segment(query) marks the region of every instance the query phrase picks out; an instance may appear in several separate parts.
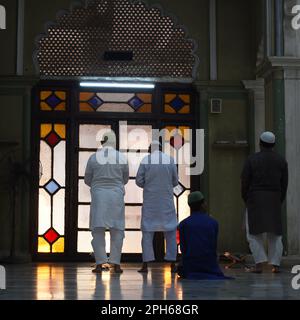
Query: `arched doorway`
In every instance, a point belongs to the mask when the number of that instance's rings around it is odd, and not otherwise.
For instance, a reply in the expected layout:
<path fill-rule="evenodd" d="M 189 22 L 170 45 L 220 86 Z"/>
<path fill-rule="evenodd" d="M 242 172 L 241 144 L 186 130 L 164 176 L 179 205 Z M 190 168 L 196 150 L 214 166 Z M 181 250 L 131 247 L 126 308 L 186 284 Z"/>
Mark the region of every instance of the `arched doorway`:
<path fill-rule="evenodd" d="M 162 15 L 158 8 L 150 8 L 139 2 L 135 4 L 127 0 L 105 1 L 89 1 L 86 7 L 74 7 L 70 12 L 60 15 L 57 24 L 48 28 L 48 34 L 40 39 L 36 58 L 41 80 L 33 91 L 34 102 L 33 115 L 34 119 L 33 132 L 35 164 L 33 169 L 36 174 L 35 189 L 34 221 L 33 254 L 39 259 L 88 259 L 91 249 L 88 222 L 90 200 L 89 191 L 84 184 L 83 177 L 87 159 L 99 146 L 96 133 L 103 128 L 111 128 L 116 132 L 118 149 L 125 153 L 130 161 L 130 154 L 138 149 L 142 159 L 147 153 L 152 129 L 177 129 L 176 138 L 170 136 L 166 137 L 166 145 L 170 145 L 175 155 L 183 148 L 193 148 L 191 137 L 185 135 L 185 129 L 198 128 L 197 95 L 191 83 L 197 62 L 193 52 L 193 43 L 185 38 L 183 30 L 179 27 L 175 28 L 171 18 Z M 123 251 L 125 260 L 136 259 L 141 252 L 139 223 L 142 200 L 142 191 L 134 183 L 137 165 L 130 164 L 130 181 L 126 188 L 126 235 Z M 186 199 L 190 191 L 198 185 L 198 177 L 191 178 L 186 172 L 186 167 L 178 166 L 181 185 L 173 192 L 180 221 L 188 214 Z M 80 86 L 80 81 L 87 80 L 121 83 L 134 79 L 136 83 L 155 83 L 152 89 L 146 89 L 135 87 L 123 89 L 117 88 L 99 88 L 92 85 L 88 88 Z M 131 129 L 142 128 L 148 133 L 148 140 L 130 145 L 126 141 Z M 157 257 L 160 258 L 164 249 L 164 240 L 158 234 L 156 242 Z M 123 121 L 127 122 L 127 132 L 121 134 L 120 127 Z M 165 33 L 156 33 L 162 26 Z M 150 38 L 149 43 L 145 42 L 145 34 Z M 142 15 L 143 19 L 133 20 Z M 127 25 L 123 28 L 126 21 L 130 21 Z"/>

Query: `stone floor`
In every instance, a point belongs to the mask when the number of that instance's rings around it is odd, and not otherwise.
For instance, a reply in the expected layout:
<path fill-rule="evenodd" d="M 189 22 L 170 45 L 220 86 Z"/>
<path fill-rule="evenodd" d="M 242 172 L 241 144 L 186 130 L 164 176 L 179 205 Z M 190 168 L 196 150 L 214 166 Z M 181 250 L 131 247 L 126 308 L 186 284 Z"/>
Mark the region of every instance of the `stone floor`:
<path fill-rule="evenodd" d="M 121 275 L 117 275 L 106 272 L 101 275 L 91 274 L 91 263 L 75 263 L 52 264 L 40 263 L 38 264 L 16 265 L 6 265 L 7 281 L 7 289 L 0 291 L 0 300 L 118 300 L 144 300 L 221 299 L 300 299 L 300 290 L 294 290 L 291 285 L 292 277 L 291 268 L 285 268 L 281 274 L 275 275 L 268 270 L 263 274 L 258 275 L 246 273 L 240 268 L 226 271 L 226 274 L 235 277 L 235 280 L 217 281 L 199 281 L 179 280 L 175 275 L 170 273 L 168 266 L 163 264 L 153 264 L 148 274 L 144 275 L 137 273 L 138 264 L 127 264 L 123 266 L 125 272 Z"/>

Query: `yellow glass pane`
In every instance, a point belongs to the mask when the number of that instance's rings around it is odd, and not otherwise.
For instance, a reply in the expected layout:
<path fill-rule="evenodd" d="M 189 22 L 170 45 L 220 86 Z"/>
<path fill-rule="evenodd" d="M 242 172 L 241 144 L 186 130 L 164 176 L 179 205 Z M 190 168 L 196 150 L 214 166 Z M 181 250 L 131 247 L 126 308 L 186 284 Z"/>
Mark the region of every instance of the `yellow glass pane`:
<path fill-rule="evenodd" d="M 165 103 L 169 103 L 176 98 L 176 94 L 166 94 L 165 97 Z"/>
<path fill-rule="evenodd" d="M 176 127 L 174 126 L 168 126 L 164 128 L 165 130 L 165 141 L 169 141 L 171 137 L 171 134 L 174 129 L 176 129 Z"/>
<path fill-rule="evenodd" d="M 146 104 L 144 105 L 137 110 L 137 112 L 142 113 L 151 113 L 152 111 L 152 105 L 150 104 Z"/>
<path fill-rule="evenodd" d="M 46 102 L 41 102 L 40 105 L 40 109 L 44 111 L 52 111 L 52 108 L 45 103 Z"/>
<path fill-rule="evenodd" d="M 179 95 L 179 98 L 187 104 L 191 103 L 190 102 L 190 95 Z"/>
<path fill-rule="evenodd" d="M 60 104 L 56 106 L 55 111 L 65 111 L 66 109 L 66 103 L 65 102 L 61 102 Z"/>
<path fill-rule="evenodd" d="M 182 114 L 186 114 L 190 113 L 190 106 L 188 105 L 185 106 L 177 113 Z"/>
<path fill-rule="evenodd" d="M 38 240 L 38 252 L 41 253 L 50 253 L 50 246 L 48 242 L 42 237 L 39 237 Z"/>
<path fill-rule="evenodd" d="M 55 132 L 63 139 L 67 138 L 66 137 L 66 126 L 63 124 L 55 124 L 54 127 Z"/>
<path fill-rule="evenodd" d="M 52 91 L 41 91 L 40 95 L 40 99 L 43 100 L 47 99 L 52 93 Z"/>
<path fill-rule="evenodd" d="M 87 101 L 91 99 L 94 95 L 94 93 L 88 92 L 81 92 L 80 95 L 80 101 Z"/>
<path fill-rule="evenodd" d="M 52 246 L 52 253 L 64 253 L 64 237 L 62 237 L 58 239 Z"/>
<path fill-rule="evenodd" d="M 144 103 L 152 103 L 152 94 L 137 94 L 137 97 L 141 99 Z"/>
<path fill-rule="evenodd" d="M 62 100 L 66 100 L 66 92 L 62 91 L 55 91 L 55 95 Z"/>
<path fill-rule="evenodd" d="M 165 113 L 172 113 L 173 114 L 177 112 L 170 106 L 168 105 L 165 105 Z"/>
<path fill-rule="evenodd" d="M 80 111 L 85 112 L 94 112 L 94 110 L 89 104 L 85 102 L 81 102 L 80 105 Z"/>
<path fill-rule="evenodd" d="M 190 130 L 191 128 L 187 126 L 179 126 L 179 130 L 182 136 L 184 137 L 185 141 L 189 141 L 190 139 Z"/>
<path fill-rule="evenodd" d="M 52 124 L 42 124 L 41 127 L 41 138 L 44 138 L 51 132 L 52 128 Z"/>

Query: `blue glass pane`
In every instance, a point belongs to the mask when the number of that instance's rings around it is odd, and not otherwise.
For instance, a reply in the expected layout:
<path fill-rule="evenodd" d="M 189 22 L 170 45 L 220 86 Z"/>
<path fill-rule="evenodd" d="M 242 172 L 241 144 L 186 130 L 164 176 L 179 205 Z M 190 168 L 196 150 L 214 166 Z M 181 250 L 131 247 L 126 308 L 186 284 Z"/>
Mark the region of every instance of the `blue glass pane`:
<path fill-rule="evenodd" d="M 45 187 L 46 190 L 52 195 L 60 189 L 60 186 L 53 180 L 49 182 Z"/>
<path fill-rule="evenodd" d="M 173 108 L 178 112 L 181 108 L 182 109 L 185 104 L 184 101 L 183 101 L 178 97 L 177 97 L 173 100 L 172 100 L 170 104 L 172 107 Z"/>
<path fill-rule="evenodd" d="M 129 105 L 136 110 L 138 110 L 144 103 L 140 98 L 136 97 L 135 97 L 129 101 Z"/>
<path fill-rule="evenodd" d="M 62 100 L 58 98 L 55 94 L 53 94 L 50 96 L 45 100 L 48 105 L 53 108 L 54 108 L 59 105 L 62 101 Z"/>
<path fill-rule="evenodd" d="M 95 96 L 93 98 L 88 101 L 88 102 L 95 110 L 99 108 L 103 103 L 103 102 L 99 97 Z"/>

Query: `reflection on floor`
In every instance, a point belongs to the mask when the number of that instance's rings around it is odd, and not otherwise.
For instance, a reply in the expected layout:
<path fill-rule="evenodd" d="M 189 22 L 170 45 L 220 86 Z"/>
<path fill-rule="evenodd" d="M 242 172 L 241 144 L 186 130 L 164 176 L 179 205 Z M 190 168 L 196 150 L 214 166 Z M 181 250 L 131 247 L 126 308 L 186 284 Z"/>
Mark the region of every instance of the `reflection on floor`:
<path fill-rule="evenodd" d="M 235 277 L 235 280 L 219 281 L 196 281 L 180 280 L 170 272 L 169 266 L 164 264 L 153 264 L 148 274 L 144 275 L 137 273 L 138 264 L 127 264 L 123 266 L 125 272 L 121 275 L 111 274 L 107 272 L 100 275 L 91 274 L 91 263 L 79 263 L 47 264 L 40 264 L 16 265 L 6 265 L 7 281 L 7 290 L 0 291 L 0 300 L 12 299 L 17 300 L 88 300 L 92 299 L 101 300 L 135 300 L 206 299 L 300 299 L 300 290 L 294 290 L 291 286 L 292 275 L 290 269 L 285 269 L 281 274 L 275 275 L 269 272 L 257 275 L 245 273 L 243 269 L 229 270 L 226 274 Z"/>

